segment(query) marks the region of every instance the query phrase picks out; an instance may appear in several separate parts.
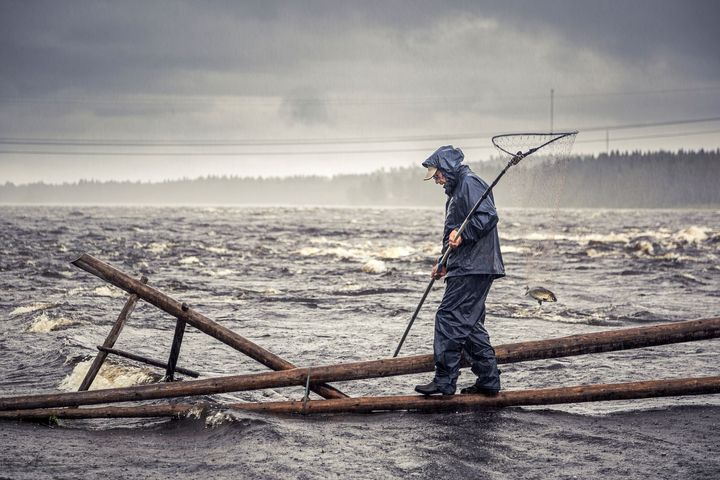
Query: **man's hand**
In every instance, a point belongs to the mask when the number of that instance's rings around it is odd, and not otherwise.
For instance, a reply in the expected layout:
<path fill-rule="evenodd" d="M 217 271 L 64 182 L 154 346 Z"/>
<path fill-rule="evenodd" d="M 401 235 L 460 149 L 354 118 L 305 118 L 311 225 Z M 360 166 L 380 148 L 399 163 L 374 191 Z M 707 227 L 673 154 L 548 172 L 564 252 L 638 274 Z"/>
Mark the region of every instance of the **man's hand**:
<path fill-rule="evenodd" d="M 460 246 L 462 242 L 462 238 L 461 236 L 457 234 L 457 230 L 453 230 L 450 232 L 449 239 L 449 244 L 451 248 L 451 249 L 455 250 L 456 249 Z"/>
<path fill-rule="evenodd" d="M 446 267 L 444 265 L 440 272 L 437 271 L 438 264 L 435 264 L 432 270 L 431 277 L 435 279 L 439 279 L 446 275 L 447 271 Z"/>

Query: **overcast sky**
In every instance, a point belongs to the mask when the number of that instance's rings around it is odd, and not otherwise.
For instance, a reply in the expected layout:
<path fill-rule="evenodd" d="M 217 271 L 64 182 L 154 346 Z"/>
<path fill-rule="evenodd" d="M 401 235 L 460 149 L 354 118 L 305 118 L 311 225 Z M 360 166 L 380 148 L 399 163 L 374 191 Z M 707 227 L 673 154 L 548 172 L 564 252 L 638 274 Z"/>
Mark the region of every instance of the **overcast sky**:
<path fill-rule="evenodd" d="M 87 179 L 125 179 L 149 181 L 214 174 L 257 176 L 362 172 L 418 164 L 438 146 L 450 143 L 462 147 L 470 161 L 492 156 L 490 137 L 496 133 L 550 130 L 580 129 L 575 152 L 600 153 L 610 149 L 637 150 L 720 148 L 720 27 L 720 2 L 688 0 L 585 1 L 581 0 L 282 2 L 256 1 L 59 1 L 0 0 L 0 183 L 59 182 Z M 637 124 L 669 123 L 702 119 L 714 120 L 637 128 L 614 128 Z M 554 91 L 552 120 L 550 90 Z"/>

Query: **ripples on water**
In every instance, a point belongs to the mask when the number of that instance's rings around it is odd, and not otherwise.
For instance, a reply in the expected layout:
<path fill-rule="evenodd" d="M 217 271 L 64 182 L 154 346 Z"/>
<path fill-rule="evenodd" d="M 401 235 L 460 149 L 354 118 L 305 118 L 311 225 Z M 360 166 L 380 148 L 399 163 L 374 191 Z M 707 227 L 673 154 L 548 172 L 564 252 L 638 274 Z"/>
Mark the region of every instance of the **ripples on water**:
<path fill-rule="evenodd" d="M 0 383 L 4 395 L 63 389 L 74 390 L 123 305 L 126 294 L 67 263 L 78 253 L 86 252 L 134 276 L 148 275 L 149 283 L 297 365 L 323 364 L 390 357 L 429 279 L 430 263 L 437 257 L 443 212 L 438 209 L 276 208 L 142 208 L 2 207 L 0 221 L 0 280 L 2 284 L 0 346 Z M 509 210 L 501 211 L 500 234 L 508 276 L 496 282 L 488 299 L 488 325 L 495 344 L 567 335 L 612 328 L 717 316 L 719 293 L 720 217 L 716 211 Z M 504 386 L 512 389 L 716 374 L 717 342 L 701 342 L 503 366 Z M 201 371 L 206 376 L 262 371 L 266 368 L 189 327 L 178 364 Z M 116 347 L 158 359 L 167 358 L 175 320 L 150 305 L 138 305 Z M 404 355 L 431 352 L 433 311 L 442 295 L 441 283 L 433 290 L 403 349 Z M 340 384 L 351 395 L 404 394 L 428 374 Z M 112 359 L 98 381 L 102 387 L 157 381 L 159 372 Z M 300 388 L 220 395 L 219 400 L 257 400 L 299 398 Z M 588 413 L 674 403 L 672 399 L 618 404 L 557 407 Z M 541 306 L 523 295 L 527 284 L 545 286 L 557 294 L 558 302 Z M 469 374 L 463 374 L 460 384 L 472 382 Z"/>

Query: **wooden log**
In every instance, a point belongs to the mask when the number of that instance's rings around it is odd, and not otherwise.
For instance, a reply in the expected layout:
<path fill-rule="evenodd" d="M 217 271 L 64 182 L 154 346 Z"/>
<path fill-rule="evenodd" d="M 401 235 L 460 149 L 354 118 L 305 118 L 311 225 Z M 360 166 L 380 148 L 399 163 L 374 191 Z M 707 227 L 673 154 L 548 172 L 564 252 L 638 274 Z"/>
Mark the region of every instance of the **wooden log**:
<path fill-rule="evenodd" d="M 365 413 L 383 411 L 405 410 L 419 412 L 432 412 L 515 406 L 525 406 L 585 402 L 620 400 L 676 396 L 715 394 L 720 393 L 720 376 L 646 381 L 615 384 L 604 384 L 554 388 L 537 390 L 511 391 L 502 392 L 495 396 L 480 395 L 426 396 L 415 396 L 360 397 L 343 399 L 253 403 L 234 403 L 229 406 L 236 410 L 270 413 L 298 413 L 302 414 L 319 413 Z"/>
<path fill-rule="evenodd" d="M 185 320 L 177 319 L 175 331 L 166 370 L 165 381 L 173 381 L 182 342 L 186 324 Z M 182 303 L 182 308 L 187 309 L 186 304 Z"/>
<path fill-rule="evenodd" d="M 371 397 L 325 400 L 311 400 L 303 407 L 304 401 L 247 403 L 235 403 L 224 405 L 210 405 L 206 403 L 146 405 L 124 407 L 112 406 L 89 408 L 61 408 L 5 411 L 0 412 L 0 419 L 46 419 L 50 417 L 71 419 L 92 418 L 121 418 L 174 416 L 181 417 L 194 413 L 207 412 L 215 408 L 270 413 L 363 413 L 400 410 L 421 412 L 440 411 L 478 410 L 504 407 L 621 400 L 713 394 L 720 394 L 720 376 L 708 377 L 657 380 L 625 383 L 589 385 L 543 389 L 504 391 L 495 396 L 475 395 L 456 395 L 448 397 L 402 396 Z"/>
<path fill-rule="evenodd" d="M 193 414 L 199 416 L 206 414 L 211 406 L 206 403 L 190 404 L 186 403 L 176 404 L 143 405 L 124 407 L 111 406 L 88 408 L 57 408 L 7 411 L 0 412 L 0 419 L 47 420 L 54 418 L 61 419 L 121 418 L 181 417 Z"/>
<path fill-rule="evenodd" d="M 165 294 L 138 281 L 109 265 L 87 254 L 83 254 L 70 263 L 80 268 L 131 294 L 134 294 L 151 304 L 175 317 L 184 321 L 203 332 L 247 355 L 274 370 L 287 370 L 296 368 L 293 364 L 272 353 L 238 334 L 190 308 L 183 310 L 181 303 Z M 348 398 L 345 394 L 331 386 L 322 384 L 317 384 L 312 387 L 314 392 L 325 398 Z"/>
<path fill-rule="evenodd" d="M 98 350 L 105 352 L 107 354 L 112 354 L 132 360 L 168 370 L 168 364 L 161 361 L 152 359 L 142 356 L 121 350 L 109 348 L 102 346 L 97 346 Z M 174 370 L 194 378 L 198 378 L 201 375 L 196 371 L 181 367 L 176 366 Z"/>
<path fill-rule="evenodd" d="M 126 302 L 113 327 L 103 343 L 104 347 L 112 348 L 119 337 L 126 321 L 129 317 L 134 309 L 139 297 L 135 294 L 131 294 Z M 99 372 L 107 356 L 107 352 L 99 351 L 80 386 L 78 391 L 84 391 L 88 390 Z M 140 280 L 142 284 L 146 284 L 148 280 L 146 276 L 142 276 Z"/>
<path fill-rule="evenodd" d="M 115 402 L 146 400 L 196 395 L 203 395 L 299 385 L 304 385 L 309 374 L 312 382 L 342 381 L 416 373 L 433 370 L 432 356 L 421 355 L 307 368 L 298 368 L 283 371 L 221 377 L 183 382 L 145 385 L 121 388 L 80 392 L 40 394 L 0 398 L 0 410 L 8 410 L 85 405 Z M 708 319 L 564 337 L 540 341 L 526 342 L 527 348 L 522 348 L 522 344 L 503 345 L 496 347 L 499 363 L 507 363 L 617 350 L 720 337 L 720 318 Z M 587 342 L 588 348 L 578 348 Z"/>

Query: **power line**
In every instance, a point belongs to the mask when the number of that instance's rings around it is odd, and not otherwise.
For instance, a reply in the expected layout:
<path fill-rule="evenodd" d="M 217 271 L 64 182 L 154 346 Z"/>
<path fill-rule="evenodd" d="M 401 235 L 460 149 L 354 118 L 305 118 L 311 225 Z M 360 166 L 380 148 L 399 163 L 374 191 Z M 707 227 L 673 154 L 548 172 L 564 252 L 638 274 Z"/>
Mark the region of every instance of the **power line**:
<path fill-rule="evenodd" d="M 482 133 L 476 132 L 460 134 L 352 138 L 336 138 L 332 139 L 322 138 L 298 139 L 255 139 L 235 140 L 225 139 L 180 141 L 166 140 L 81 139 L 66 139 L 20 138 L 0 138 L 0 144 L 5 145 L 28 146 L 69 146 L 122 147 L 196 147 L 253 146 L 263 147 L 280 146 L 359 144 L 372 144 L 418 142 L 444 142 L 461 140 L 487 138 L 492 137 L 492 133 Z M 706 117 L 708 118 L 672 120 L 659 122 L 645 123 L 622 124 L 579 128 L 580 132 L 588 132 L 669 126 L 699 123 L 708 123 L 720 121 L 720 117 Z"/>
<path fill-rule="evenodd" d="M 314 138 L 308 139 L 257 139 L 235 140 L 224 139 L 175 141 L 169 140 L 132 140 L 110 139 L 87 140 L 77 139 L 62 140 L 58 139 L 24 138 L 0 138 L 0 144 L 11 145 L 50 146 L 95 146 L 134 147 L 138 146 L 149 147 L 178 147 L 193 146 L 200 147 L 235 146 L 321 145 L 379 143 L 397 143 L 465 139 L 483 136 L 490 136 L 490 134 L 470 134 L 410 136 L 396 137 L 337 138 L 329 139 Z"/>
<path fill-rule="evenodd" d="M 402 148 L 400 149 L 367 149 L 345 150 L 283 151 L 255 151 L 233 152 L 92 152 L 54 151 L 28 151 L 0 150 L 0 154 L 17 155 L 77 156 L 104 156 L 149 157 L 165 156 L 178 157 L 204 157 L 219 156 L 226 157 L 249 156 L 291 156 L 320 155 L 367 154 L 404 153 L 427 152 L 428 148 Z M 613 142 L 659 138 L 670 138 L 720 133 L 720 129 L 693 132 L 683 132 L 611 138 Z M 463 146 L 463 150 L 492 150 L 493 146 L 479 145 Z M 591 140 L 576 140 L 576 143 L 594 143 L 605 142 L 605 139 Z"/>
<path fill-rule="evenodd" d="M 590 127 L 582 128 L 581 131 L 586 132 L 594 131 L 617 130 L 623 129 L 644 128 L 660 126 L 667 126 L 696 123 L 702 123 L 720 121 L 720 117 L 710 117 L 706 118 L 681 120 L 664 121 L 660 122 L 627 124 L 604 126 Z"/>
<path fill-rule="evenodd" d="M 368 154 L 383 153 L 400 153 L 427 152 L 429 148 L 404 148 L 402 149 L 382 149 L 360 150 L 342 150 L 290 151 L 256 151 L 234 152 L 83 152 L 61 151 L 18 151 L 0 150 L 0 154 L 42 155 L 73 156 L 139 156 L 143 157 L 152 156 L 188 156 L 186 157 L 199 156 L 203 157 L 212 156 L 287 156 L 312 155 Z M 495 147 L 489 146 L 467 146 L 462 149 L 492 149 Z"/>
<path fill-rule="evenodd" d="M 712 129 L 714 130 L 709 130 L 693 132 L 688 132 L 664 134 L 651 134 L 639 136 L 615 137 L 609 138 L 612 142 L 647 139 L 658 138 L 670 138 L 688 136 L 705 135 L 707 134 L 720 133 L 720 129 Z M 606 142 L 606 139 L 591 140 L 576 140 L 575 143 L 593 143 Z"/>
<path fill-rule="evenodd" d="M 629 91 L 586 93 L 571 93 L 558 95 L 559 97 L 566 98 L 593 97 L 620 96 L 649 95 L 675 93 L 696 93 L 711 92 L 720 90 L 720 86 L 708 86 L 704 87 L 698 87 L 663 89 L 640 91 Z"/>

